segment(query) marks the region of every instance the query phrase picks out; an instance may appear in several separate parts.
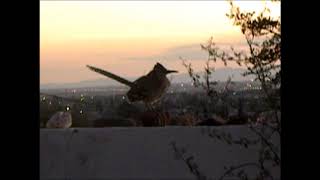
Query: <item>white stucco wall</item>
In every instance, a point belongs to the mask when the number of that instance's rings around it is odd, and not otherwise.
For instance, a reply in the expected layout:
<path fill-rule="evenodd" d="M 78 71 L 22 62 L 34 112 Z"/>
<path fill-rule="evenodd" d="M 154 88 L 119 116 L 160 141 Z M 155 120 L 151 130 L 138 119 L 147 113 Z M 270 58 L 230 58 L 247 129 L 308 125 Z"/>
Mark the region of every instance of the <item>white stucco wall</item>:
<path fill-rule="evenodd" d="M 173 149 L 170 143 L 174 140 L 178 148 L 182 147 L 186 148 L 187 155 L 193 155 L 201 173 L 210 177 L 218 177 L 224 172 L 223 165 L 236 165 L 240 163 L 254 161 L 257 157 L 257 147 L 253 147 L 246 149 L 237 145 L 228 145 L 220 141 L 215 140 L 200 132 L 209 127 L 150 127 L 146 128 L 142 127 L 128 128 L 77 128 L 75 133 L 73 129 L 40 129 L 40 175 L 41 179 L 61 178 L 84 179 L 88 178 L 119 179 L 195 179 L 195 176 L 190 172 L 188 167 L 182 160 L 176 159 Z M 246 126 L 212 127 L 210 128 L 223 129 L 228 132 L 232 132 L 232 136 L 253 136 L 253 134 Z M 275 173 L 279 176 L 280 172 L 276 169 Z M 251 172 L 255 172 L 254 168 Z"/>

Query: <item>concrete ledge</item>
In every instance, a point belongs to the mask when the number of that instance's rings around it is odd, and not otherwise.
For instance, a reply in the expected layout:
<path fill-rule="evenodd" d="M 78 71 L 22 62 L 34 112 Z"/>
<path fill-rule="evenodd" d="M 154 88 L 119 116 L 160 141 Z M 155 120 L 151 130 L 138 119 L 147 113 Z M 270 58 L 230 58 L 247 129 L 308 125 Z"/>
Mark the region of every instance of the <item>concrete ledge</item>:
<path fill-rule="evenodd" d="M 80 179 L 174 179 L 195 179 L 195 177 L 190 171 L 188 167 L 183 161 L 176 158 L 171 142 L 176 142 L 177 147 L 186 149 L 186 154 L 194 156 L 194 161 L 199 167 L 199 171 L 208 177 L 219 177 L 224 171 L 223 166 L 234 165 L 241 163 L 253 161 L 257 159 L 258 155 L 257 147 L 250 147 L 246 149 L 236 145 L 228 145 L 220 141 L 215 140 L 204 133 L 208 130 L 217 129 L 224 130 L 231 133 L 235 137 L 249 136 L 254 137 L 253 133 L 245 126 L 230 126 L 226 127 L 153 127 L 147 128 L 143 127 L 117 128 L 88 128 L 66 129 L 40 129 L 40 175 L 41 179 L 53 179 L 57 178 Z M 275 169 L 274 173 L 280 178 L 280 169 Z M 253 174 L 257 170 L 251 169 Z M 279 143 L 279 138 L 276 143 Z"/>

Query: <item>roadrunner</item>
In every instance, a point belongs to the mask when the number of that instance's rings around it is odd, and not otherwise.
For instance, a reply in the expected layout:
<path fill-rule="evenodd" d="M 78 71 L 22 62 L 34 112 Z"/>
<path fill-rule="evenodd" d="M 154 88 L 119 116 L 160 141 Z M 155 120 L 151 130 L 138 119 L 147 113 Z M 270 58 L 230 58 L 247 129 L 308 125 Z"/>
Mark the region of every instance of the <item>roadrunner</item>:
<path fill-rule="evenodd" d="M 167 70 L 164 66 L 159 63 L 157 63 L 151 71 L 146 75 L 139 78 L 133 82 L 127 80 L 121 77 L 107 71 L 91 66 L 87 65 L 87 67 L 91 70 L 115 80 L 130 87 L 130 89 L 127 93 L 127 96 L 130 102 L 136 102 L 141 101 L 145 103 L 148 108 L 152 108 L 151 105 L 160 99 L 162 96 L 166 91 L 170 85 L 170 80 L 165 76 L 170 73 L 177 73 L 177 71 L 173 70 Z"/>

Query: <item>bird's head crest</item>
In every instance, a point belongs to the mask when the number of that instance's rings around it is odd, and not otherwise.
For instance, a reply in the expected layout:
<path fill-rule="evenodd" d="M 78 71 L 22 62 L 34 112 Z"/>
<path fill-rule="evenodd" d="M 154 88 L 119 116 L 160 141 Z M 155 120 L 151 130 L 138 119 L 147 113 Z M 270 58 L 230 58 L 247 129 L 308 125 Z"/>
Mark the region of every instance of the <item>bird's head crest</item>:
<path fill-rule="evenodd" d="M 160 73 L 166 74 L 171 73 L 177 73 L 177 71 L 173 70 L 167 70 L 163 65 L 158 62 L 157 62 L 155 66 L 154 65 L 154 70 Z"/>

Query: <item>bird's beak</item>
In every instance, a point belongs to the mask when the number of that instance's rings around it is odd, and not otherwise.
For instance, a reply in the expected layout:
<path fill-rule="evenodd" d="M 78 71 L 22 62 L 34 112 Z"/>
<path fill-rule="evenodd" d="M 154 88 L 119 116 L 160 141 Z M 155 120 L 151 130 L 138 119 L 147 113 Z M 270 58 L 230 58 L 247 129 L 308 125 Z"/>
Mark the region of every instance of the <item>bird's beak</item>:
<path fill-rule="evenodd" d="M 178 71 L 174 70 L 167 70 L 168 75 L 170 73 L 178 73 Z"/>

